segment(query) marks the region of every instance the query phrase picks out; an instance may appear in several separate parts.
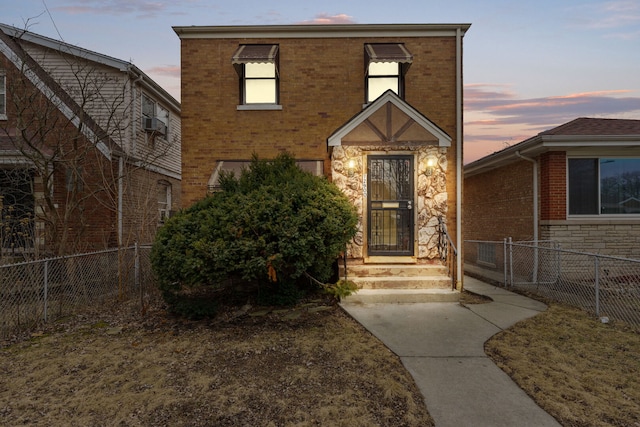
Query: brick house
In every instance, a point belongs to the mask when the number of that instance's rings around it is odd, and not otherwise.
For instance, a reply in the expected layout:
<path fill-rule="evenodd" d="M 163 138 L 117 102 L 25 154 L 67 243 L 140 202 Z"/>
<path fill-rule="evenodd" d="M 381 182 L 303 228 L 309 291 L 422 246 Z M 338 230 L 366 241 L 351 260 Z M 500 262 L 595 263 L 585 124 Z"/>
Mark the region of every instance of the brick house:
<path fill-rule="evenodd" d="M 465 240 L 499 241 L 510 236 L 515 241 L 557 241 L 563 249 L 640 259 L 640 142 L 640 120 L 578 118 L 464 166 L 464 218 Z M 476 259 L 477 254 L 467 254 L 465 260 Z M 467 243 L 467 251 L 475 247 Z"/>
<path fill-rule="evenodd" d="M 348 247 L 348 274 L 364 287 L 396 287 L 398 277 L 407 274 L 418 277 L 402 279 L 404 287 L 451 287 L 451 281 L 425 283 L 425 277 L 440 271 L 441 264 L 438 253 L 438 216 L 443 219 L 454 242 L 460 247 L 460 185 L 462 150 L 462 41 L 469 24 L 372 25 L 199 26 L 173 27 L 181 41 L 182 103 L 184 140 L 182 147 L 182 202 L 186 207 L 215 189 L 220 170 L 239 170 L 255 154 L 262 158 L 272 158 L 284 150 L 293 155 L 302 168 L 329 178 L 345 192 L 357 208 L 360 218 L 358 234 Z"/>
<path fill-rule="evenodd" d="M 181 137 L 180 104 L 170 95 L 133 64 L 0 23 L 0 200 L 1 244 L 4 254 L 32 257 L 100 249 L 122 245 L 151 242 L 157 227 L 169 213 L 180 204 L 180 145 Z"/>

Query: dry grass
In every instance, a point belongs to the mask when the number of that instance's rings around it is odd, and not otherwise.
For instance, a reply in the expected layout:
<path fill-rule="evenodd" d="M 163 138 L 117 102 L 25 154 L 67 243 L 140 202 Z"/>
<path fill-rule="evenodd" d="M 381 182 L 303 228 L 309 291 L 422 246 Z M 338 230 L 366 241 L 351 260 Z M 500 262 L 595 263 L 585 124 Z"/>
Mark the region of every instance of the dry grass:
<path fill-rule="evenodd" d="M 233 316 L 213 322 L 187 322 L 172 318 L 162 311 L 148 313 L 145 317 L 117 315 L 96 323 L 74 322 L 58 332 L 45 331 L 42 335 L 0 350 L 0 424 L 43 426 L 290 426 L 428 426 L 433 424 L 418 389 L 398 358 L 338 307 L 332 306 L 316 312 L 298 306 L 298 312 L 286 311 L 255 317 L 247 315 Z"/>
<path fill-rule="evenodd" d="M 64 426 L 247 426 L 433 426 L 433 421 L 414 382 L 397 357 L 335 305 L 316 312 L 307 305 L 258 317 L 230 312 L 215 321 L 188 322 L 171 317 L 158 308 L 143 316 L 122 310 L 100 315 L 103 320 L 95 323 L 96 315 L 80 316 L 42 331 L 29 340 L 0 349 L 0 425 Z M 549 310 L 491 338 L 485 348 L 490 357 L 547 411 L 564 426 L 640 426 L 640 334 L 613 323 L 603 324 L 581 311 L 552 303 Z M 487 300 L 471 295 L 463 295 L 464 304 L 483 303 Z"/>
<path fill-rule="evenodd" d="M 485 352 L 526 392 L 544 409 L 565 426 L 617 426 L 640 427 L 640 334 L 615 323 L 603 324 L 582 311 L 561 305 L 552 303 L 547 311 L 520 323 L 490 339 L 485 346 Z"/>

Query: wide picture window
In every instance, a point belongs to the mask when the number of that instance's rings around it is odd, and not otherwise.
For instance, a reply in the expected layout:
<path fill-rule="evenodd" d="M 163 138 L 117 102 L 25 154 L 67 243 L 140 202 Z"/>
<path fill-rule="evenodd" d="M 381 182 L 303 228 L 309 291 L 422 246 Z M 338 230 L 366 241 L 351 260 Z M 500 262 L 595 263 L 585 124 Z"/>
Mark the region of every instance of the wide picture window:
<path fill-rule="evenodd" d="M 640 214 L 640 158 L 577 158 L 569 160 L 568 166 L 569 204 L 569 215 L 613 215 Z"/>

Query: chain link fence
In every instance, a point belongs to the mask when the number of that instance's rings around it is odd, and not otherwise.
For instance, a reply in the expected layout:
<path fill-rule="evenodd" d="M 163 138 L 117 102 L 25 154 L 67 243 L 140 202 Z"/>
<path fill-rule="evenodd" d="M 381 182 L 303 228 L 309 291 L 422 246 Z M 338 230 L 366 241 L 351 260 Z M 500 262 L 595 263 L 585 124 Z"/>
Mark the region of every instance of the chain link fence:
<path fill-rule="evenodd" d="M 128 301 L 139 298 L 141 306 L 145 304 L 158 293 L 151 270 L 150 256 L 151 246 L 136 246 L 6 265 L 0 265 L 0 341 L 5 340 L 9 337 L 33 329 L 42 322 L 53 321 L 87 307 L 93 307 L 111 301 Z"/>
<path fill-rule="evenodd" d="M 501 242 L 489 241 L 465 241 L 465 273 L 506 287 L 522 289 L 549 299 L 581 308 L 601 318 L 622 321 L 640 331 L 640 260 L 629 259 L 560 249 L 558 242 L 512 242 L 509 238 Z"/>

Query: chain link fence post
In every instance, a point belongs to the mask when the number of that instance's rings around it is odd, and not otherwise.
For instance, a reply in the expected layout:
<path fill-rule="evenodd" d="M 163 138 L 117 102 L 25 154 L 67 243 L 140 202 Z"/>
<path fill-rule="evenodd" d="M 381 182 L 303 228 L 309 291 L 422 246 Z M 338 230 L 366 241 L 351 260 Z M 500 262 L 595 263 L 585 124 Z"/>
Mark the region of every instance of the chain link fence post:
<path fill-rule="evenodd" d="M 44 287 L 43 297 L 44 299 L 43 303 L 44 307 L 44 321 L 47 322 L 48 310 L 48 281 L 49 277 L 48 273 L 48 269 L 49 263 L 47 259 L 44 263 L 43 283 Z"/>
<path fill-rule="evenodd" d="M 599 263 L 599 259 L 596 255 L 594 258 L 594 266 L 595 270 L 594 274 L 595 288 L 595 313 L 598 318 L 600 315 L 600 288 L 599 290 L 600 284 Z"/>

